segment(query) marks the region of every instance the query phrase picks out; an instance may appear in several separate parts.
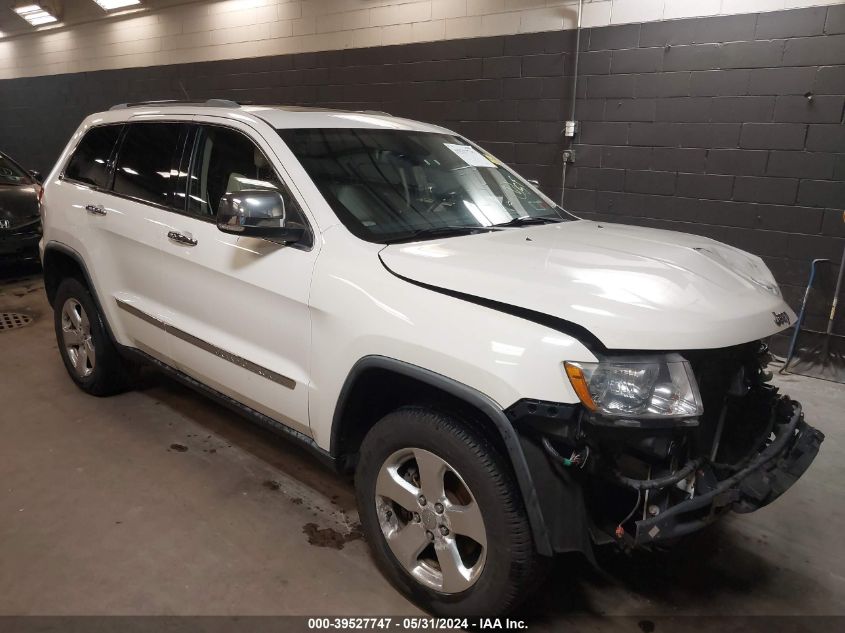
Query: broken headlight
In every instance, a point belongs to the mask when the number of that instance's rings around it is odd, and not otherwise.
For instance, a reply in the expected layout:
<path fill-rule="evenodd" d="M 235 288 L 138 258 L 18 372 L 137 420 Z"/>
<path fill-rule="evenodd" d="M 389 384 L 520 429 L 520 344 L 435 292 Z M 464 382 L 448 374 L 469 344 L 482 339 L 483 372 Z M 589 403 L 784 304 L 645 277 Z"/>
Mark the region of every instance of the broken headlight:
<path fill-rule="evenodd" d="M 589 410 L 607 417 L 660 418 L 698 417 L 703 411 L 701 397 L 689 362 L 677 355 L 655 357 L 610 358 L 597 362 L 564 362 L 565 371 L 579 399 Z"/>

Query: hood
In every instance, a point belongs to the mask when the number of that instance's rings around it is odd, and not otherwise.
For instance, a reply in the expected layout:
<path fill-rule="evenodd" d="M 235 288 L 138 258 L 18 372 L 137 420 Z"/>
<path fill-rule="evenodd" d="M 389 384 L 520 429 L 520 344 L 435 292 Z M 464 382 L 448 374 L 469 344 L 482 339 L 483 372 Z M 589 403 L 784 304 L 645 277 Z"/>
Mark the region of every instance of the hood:
<path fill-rule="evenodd" d="M 784 301 L 772 275 L 760 258 L 711 239 L 663 230 L 580 220 L 572 222 L 504 230 L 432 241 L 387 246 L 379 255 L 387 269 L 411 281 L 556 317 L 588 329 L 607 349 L 674 350 L 719 348 L 763 338 L 789 327 L 796 317 Z"/>
<path fill-rule="evenodd" d="M 4 219 L 9 222 L 8 229 L 14 229 L 37 220 L 39 216 L 37 190 L 36 185 L 0 185 L 0 225 L 5 225 Z"/>

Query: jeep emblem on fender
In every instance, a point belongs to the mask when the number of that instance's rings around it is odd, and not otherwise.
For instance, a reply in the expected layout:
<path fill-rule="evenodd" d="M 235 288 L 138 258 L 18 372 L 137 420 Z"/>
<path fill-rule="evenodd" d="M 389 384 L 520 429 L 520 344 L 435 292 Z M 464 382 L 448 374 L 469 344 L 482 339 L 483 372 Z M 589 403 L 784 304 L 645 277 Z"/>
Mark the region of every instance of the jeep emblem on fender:
<path fill-rule="evenodd" d="M 788 325 L 790 324 L 790 319 L 786 311 L 779 313 L 772 312 L 773 317 L 774 321 L 777 326 Z"/>

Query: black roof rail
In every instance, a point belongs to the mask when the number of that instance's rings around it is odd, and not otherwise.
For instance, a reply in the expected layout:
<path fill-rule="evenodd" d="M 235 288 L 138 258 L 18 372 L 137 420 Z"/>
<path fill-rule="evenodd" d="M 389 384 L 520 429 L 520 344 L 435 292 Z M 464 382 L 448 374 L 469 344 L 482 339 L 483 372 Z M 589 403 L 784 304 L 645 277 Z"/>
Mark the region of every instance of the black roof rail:
<path fill-rule="evenodd" d="M 151 106 L 181 106 L 238 108 L 242 105 L 237 102 L 224 99 L 209 99 L 203 102 L 195 101 L 173 100 L 155 100 L 132 102 L 117 104 L 111 107 L 110 110 L 117 110 L 136 107 Z"/>

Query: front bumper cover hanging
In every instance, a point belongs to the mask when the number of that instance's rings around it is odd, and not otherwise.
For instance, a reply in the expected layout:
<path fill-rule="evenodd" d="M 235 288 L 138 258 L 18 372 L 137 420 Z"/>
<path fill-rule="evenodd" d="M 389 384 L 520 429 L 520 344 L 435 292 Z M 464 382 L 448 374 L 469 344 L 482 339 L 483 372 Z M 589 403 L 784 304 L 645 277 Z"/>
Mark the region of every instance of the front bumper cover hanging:
<path fill-rule="evenodd" d="M 773 430 L 775 437 L 750 463 L 708 492 L 676 504 L 654 517 L 635 522 L 636 528 L 633 538 L 635 544 L 642 545 L 686 535 L 701 529 L 726 511 L 731 510 L 742 513 L 752 512 L 770 503 L 782 494 L 798 480 L 815 458 L 824 439 L 824 433 L 806 424 L 800 403 L 785 400 L 785 404 L 792 409 L 786 422 L 775 426 Z"/>

